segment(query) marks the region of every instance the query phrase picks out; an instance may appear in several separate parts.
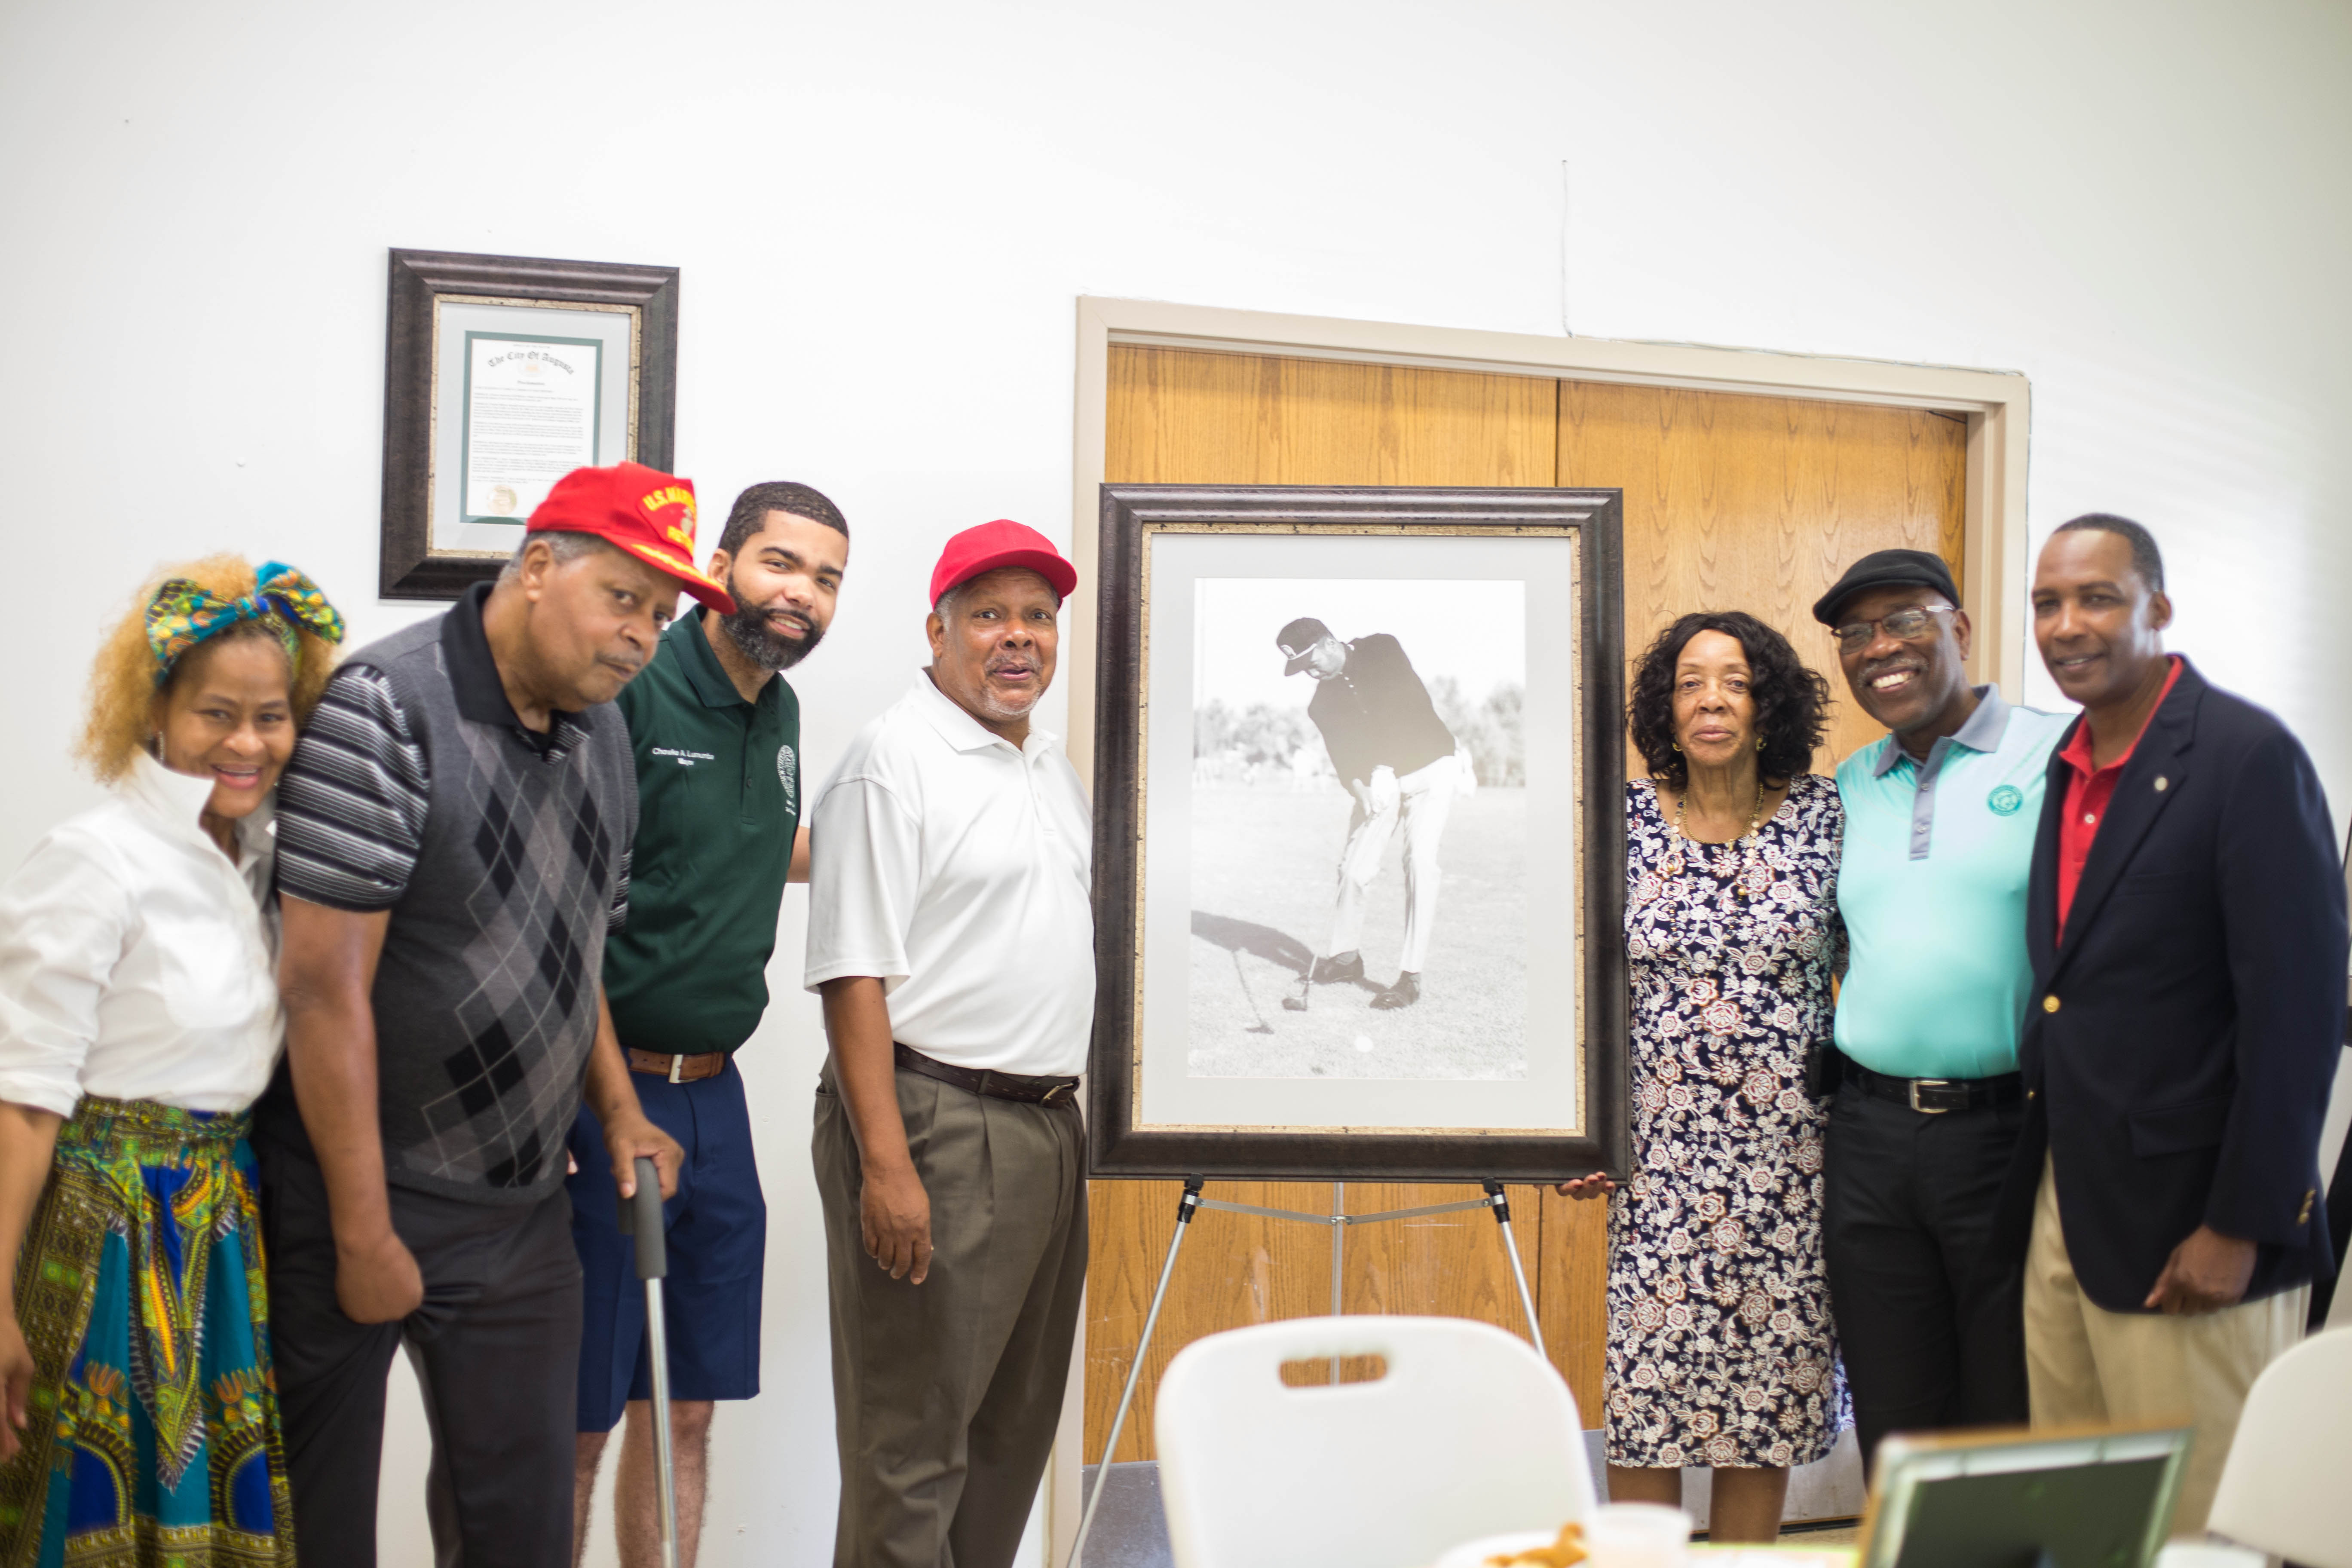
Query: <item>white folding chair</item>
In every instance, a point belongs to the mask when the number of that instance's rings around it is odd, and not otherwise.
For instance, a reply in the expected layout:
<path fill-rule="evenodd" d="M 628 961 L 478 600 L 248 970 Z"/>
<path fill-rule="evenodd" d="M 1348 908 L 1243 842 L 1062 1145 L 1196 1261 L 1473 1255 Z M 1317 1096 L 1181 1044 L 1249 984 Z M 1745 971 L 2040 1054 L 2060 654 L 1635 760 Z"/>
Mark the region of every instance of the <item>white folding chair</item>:
<path fill-rule="evenodd" d="M 1559 1376 L 1526 1342 L 1490 1325 L 1460 1319 L 1365 1316 L 1291 1320 L 1213 1335 L 1175 1356 L 1157 1388 L 1155 1422 L 1161 1487 L 1177 1568 L 1297 1568 L 1300 1564 L 1348 1564 L 1349 1568 L 1424 1568 L 1450 1547 L 1486 1534 L 1556 1529 L 1593 1509 L 1593 1486 L 1573 1395 Z M 1385 1360 L 1385 1376 L 1368 1382 L 1289 1387 L 1279 1377 L 1286 1362 L 1376 1355 Z"/>
<path fill-rule="evenodd" d="M 2352 1568 L 2352 1486 L 2347 1483 L 2347 1457 L 2352 1457 L 2352 1331 L 2330 1331 L 2304 1341 L 2275 1360 L 2256 1381 L 2249 1394 L 2209 1517 L 2209 1528 L 2234 1541 L 2314 1568 Z"/>

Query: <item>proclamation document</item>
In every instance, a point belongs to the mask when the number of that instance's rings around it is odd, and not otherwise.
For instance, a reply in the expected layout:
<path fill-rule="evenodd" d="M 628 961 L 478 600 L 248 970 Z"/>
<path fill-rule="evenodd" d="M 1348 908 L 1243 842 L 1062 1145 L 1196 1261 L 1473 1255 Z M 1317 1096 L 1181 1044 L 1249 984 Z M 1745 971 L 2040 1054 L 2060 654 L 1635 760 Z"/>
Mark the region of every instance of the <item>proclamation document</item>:
<path fill-rule="evenodd" d="M 524 336 L 467 331 L 461 448 L 462 519 L 467 522 L 524 521 L 562 474 L 599 461 L 603 343 L 593 339 Z"/>

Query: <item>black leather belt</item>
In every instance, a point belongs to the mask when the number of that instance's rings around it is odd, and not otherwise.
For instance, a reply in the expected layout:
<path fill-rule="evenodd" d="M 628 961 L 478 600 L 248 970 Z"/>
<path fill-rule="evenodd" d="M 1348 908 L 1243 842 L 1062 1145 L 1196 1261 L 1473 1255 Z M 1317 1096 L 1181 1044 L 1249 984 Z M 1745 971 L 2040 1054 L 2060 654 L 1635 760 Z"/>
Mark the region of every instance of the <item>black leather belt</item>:
<path fill-rule="evenodd" d="M 1008 1100 L 1050 1106 L 1075 1103 L 1079 1079 L 1074 1077 L 1036 1077 L 1011 1074 L 992 1069 L 970 1069 L 938 1061 L 901 1043 L 893 1043 L 897 1067 L 974 1093 Z"/>
<path fill-rule="evenodd" d="M 1978 1110 L 2023 1100 L 2022 1075 L 2017 1072 L 1976 1079 L 1902 1079 L 1873 1072 L 1848 1060 L 1844 1069 L 1844 1081 L 1873 1097 L 1902 1104 L 1916 1111 L 1936 1114 Z"/>

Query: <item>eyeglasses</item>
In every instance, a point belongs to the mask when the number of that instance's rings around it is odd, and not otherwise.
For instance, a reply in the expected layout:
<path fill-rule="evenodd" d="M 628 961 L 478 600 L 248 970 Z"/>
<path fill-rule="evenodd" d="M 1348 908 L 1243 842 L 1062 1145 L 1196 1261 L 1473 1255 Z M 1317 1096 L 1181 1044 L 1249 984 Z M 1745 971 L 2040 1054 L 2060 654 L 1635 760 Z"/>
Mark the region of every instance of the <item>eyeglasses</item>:
<path fill-rule="evenodd" d="M 1836 627 L 1832 633 L 1841 653 L 1856 652 L 1869 645 L 1882 628 L 1887 636 L 1905 641 L 1919 640 L 1931 627 L 1933 616 L 1953 610 L 1950 605 L 1905 607 L 1873 620 L 1853 622 Z"/>

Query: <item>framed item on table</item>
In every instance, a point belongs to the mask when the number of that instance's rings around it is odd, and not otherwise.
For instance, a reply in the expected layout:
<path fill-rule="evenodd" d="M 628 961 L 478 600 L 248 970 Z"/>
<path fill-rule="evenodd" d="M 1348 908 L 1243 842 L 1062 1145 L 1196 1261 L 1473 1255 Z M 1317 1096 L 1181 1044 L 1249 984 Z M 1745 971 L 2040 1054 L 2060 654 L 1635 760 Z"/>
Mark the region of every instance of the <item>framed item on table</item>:
<path fill-rule="evenodd" d="M 394 249 L 390 254 L 380 591 L 387 598 L 455 599 L 470 583 L 493 577 L 520 542 L 525 521 L 555 479 L 574 468 L 633 460 L 667 470 L 672 462 L 679 272 L 673 268 Z"/>
<path fill-rule="evenodd" d="M 1097 1007 L 1088 1083 L 1093 1175 L 1424 1180 L 1557 1178 L 1626 1168 L 1627 1110 L 1621 498 L 1617 490 L 1111 486 L 1101 490 L 1095 763 Z"/>
<path fill-rule="evenodd" d="M 1991 1428 L 1889 1436 L 1872 1463 L 1872 1487 L 1858 1544 L 1861 1568 L 1973 1568 L 1983 1563 L 2151 1563 L 2164 1543 L 2181 1485 L 2192 1434 L 2187 1427 L 2148 1424 L 2041 1429 Z"/>

